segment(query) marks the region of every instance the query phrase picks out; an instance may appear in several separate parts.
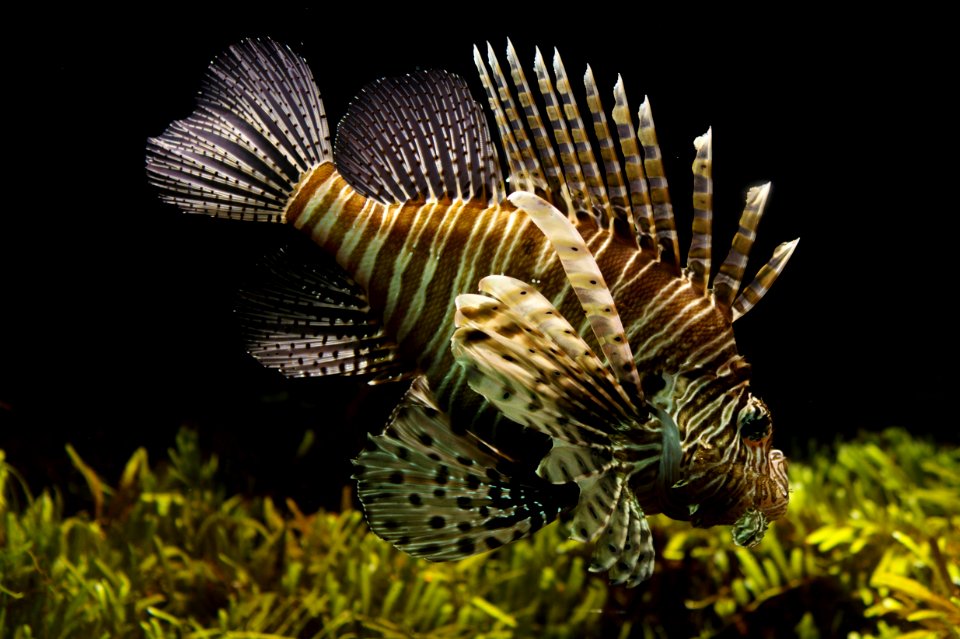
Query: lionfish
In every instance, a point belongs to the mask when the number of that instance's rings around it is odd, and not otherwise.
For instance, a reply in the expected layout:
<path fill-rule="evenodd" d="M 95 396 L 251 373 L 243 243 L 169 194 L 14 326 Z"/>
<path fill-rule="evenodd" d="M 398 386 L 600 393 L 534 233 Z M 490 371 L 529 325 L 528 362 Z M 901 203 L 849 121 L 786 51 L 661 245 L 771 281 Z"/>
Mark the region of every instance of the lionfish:
<path fill-rule="evenodd" d="M 551 72 L 538 49 L 532 68 L 540 103 L 511 44 L 506 48 L 510 82 L 493 50 L 474 54 L 508 167 L 505 181 L 484 113 L 461 78 L 442 70 L 421 71 L 368 84 L 349 106 L 333 142 L 315 79 L 302 57 L 272 40 L 249 40 L 233 46 L 210 65 L 194 112 L 148 142 L 147 173 L 163 199 L 188 212 L 255 222 L 284 222 L 310 236 L 310 247 L 286 249 L 267 261 L 263 278 L 245 288 L 237 313 L 253 357 L 287 376 L 359 375 L 374 383 L 406 379 L 411 385 L 384 429 L 355 460 L 359 494 L 370 526 L 379 536 L 412 555 L 438 561 L 455 560 L 524 538 L 559 517 L 568 523 L 572 539 L 595 542 L 591 571 L 608 571 L 612 581 L 634 586 L 650 576 L 655 561 L 647 515 L 659 513 L 703 527 L 731 523 L 736 544 L 752 546 L 788 507 L 786 460 L 772 445 L 768 407 L 750 392 L 750 367 L 738 353 L 731 325 L 765 295 L 798 244 L 784 243 L 741 293 L 747 259 L 769 192 L 769 184 L 750 189 L 731 249 L 711 285 L 712 147 L 710 130 L 695 141 L 692 242 L 684 268 L 650 106 L 646 98 L 633 121 L 621 78 L 613 89 L 612 130 L 589 66 L 583 79 L 592 131 L 588 129 L 560 57 L 555 54 Z"/>

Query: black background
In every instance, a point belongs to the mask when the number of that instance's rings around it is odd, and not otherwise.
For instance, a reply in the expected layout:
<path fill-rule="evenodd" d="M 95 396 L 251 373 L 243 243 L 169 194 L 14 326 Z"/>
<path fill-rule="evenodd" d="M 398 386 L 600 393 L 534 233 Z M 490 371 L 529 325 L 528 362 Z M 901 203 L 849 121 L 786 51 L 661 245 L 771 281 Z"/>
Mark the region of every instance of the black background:
<path fill-rule="evenodd" d="M 158 201 L 144 181 L 144 140 L 189 114 L 207 63 L 244 36 L 269 36 L 291 45 L 311 63 L 333 126 L 351 98 L 369 80 L 439 66 L 464 76 L 481 98 L 470 46 L 489 40 L 502 58 L 507 36 L 530 65 L 534 46 L 559 49 L 575 85 L 589 60 L 605 100 L 621 72 L 634 109 L 650 95 L 685 253 L 689 240 L 692 139 L 714 126 L 715 266 L 724 256 L 748 186 L 771 180 L 775 185 L 751 263 L 756 269 L 780 242 L 802 237 L 791 263 L 767 297 L 735 326 L 741 350 L 753 365 L 755 389 L 774 411 L 777 444 L 790 456 L 804 456 L 808 441 L 897 425 L 947 441 L 958 440 L 956 420 L 947 415 L 956 381 L 952 218 L 956 215 L 955 181 L 942 168 L 954 140 L 945 49 L 935 31 L 937 16 L 876 15 L 846 19 L 822 15 L 747 16 L 610 12 L 517 15 L 464 5 L 462 17 L 413 11 L 380 14 L 372 7 L 266 9 L 250 15 L 155 10 L 141 16 L 60 14 L 8 53 L 6 204 L 2 216 L 2 356 L 0 360 L 0 446 L 35 486 L 77 478 L 66 465 L 63 444 L 69 441 L 112 482 L 134 447 L 146 444 L 155 460 L 183 422 L 199 428 L 204 448 L 218 452 L 226 477 L 242 489 L 291 493 L 307 504 L 334 506 L 365 432 L 380 429 L 402 388 L 367 387 L 351 380 L 285 381 L 245 356 L 230 315 L 235 289 L 260 255 L 283 240 L 282 229 L 184 216 Z M 303 458 L 294 455 L 305 428 L 314 428 L 319 443 Z"/>

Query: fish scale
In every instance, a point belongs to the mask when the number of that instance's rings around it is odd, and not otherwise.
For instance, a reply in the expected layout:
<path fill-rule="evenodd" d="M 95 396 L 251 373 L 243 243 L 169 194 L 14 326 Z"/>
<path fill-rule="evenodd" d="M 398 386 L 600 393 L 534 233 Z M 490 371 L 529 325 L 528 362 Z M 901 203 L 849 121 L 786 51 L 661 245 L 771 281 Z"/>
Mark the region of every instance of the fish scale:
<path fill-rule="evenodd" d="M 557 52 L 548 67 L 537 49 L 531 75 L 508 42 L 508 76 L 490 46 L 486 60 L 473 50 L 510 172 L 504 181 L 484 113 L 461 78 L 436 69 L 373 82 L 349 105 L 333 146 L 314 76 L 300 56 L 271 40 L 250 40 L 234 46 L 211 64 L 195 113 L 148 141 L 147 174 L 164 199 L 187 212 L 258 222 L 285 222 L 314 244 L 263 262 L 263 277 L 245 287 L 236 314 L 255 358 L 288 376 L 361 375 L 373 384 L 407 379 L 410 388 L 387 424 L 355 461 L 359 494 L 372 530 L 410 554 L 437 560 L 457 559 L 523 538 L 566 511 L 573 538 L 597 542 L 591 570 L 607 570 L 614 582 L 635 585 L 651 575 L 655 556 L 646 515 L 660 512 L 701 525 L 732 524 L 735 543 L 752 545 L 787 507 L 786 458 L 770 446 L 770 411 L 749 391 L 749 366 L 738 353 L 731 325 L 765 295 L 796 248 L 796 241 L 780 245 L 749 286 L 740 291 L 747 259 L 770 187 L 751 188 L 733 245 L 711 288 L 712 152 L 710 132 L 696 141 L 693 239 L 684 269 L 650 104 L 645 98 L 634 121 L 620 76 L 613 91 L 616 144 L 590 67 L 583 80 L 593 139 L 581 118 L 582 104 Z M 527 77 L 541 90 L 535 98 Z"/>

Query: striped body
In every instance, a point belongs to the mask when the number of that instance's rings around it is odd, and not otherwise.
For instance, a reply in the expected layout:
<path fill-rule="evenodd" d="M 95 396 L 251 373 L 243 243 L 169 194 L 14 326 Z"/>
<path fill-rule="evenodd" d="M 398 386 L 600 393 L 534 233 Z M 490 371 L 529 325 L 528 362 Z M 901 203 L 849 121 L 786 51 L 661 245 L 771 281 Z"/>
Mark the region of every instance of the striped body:
<path fill-rule="evenodd" d="M 439 404 L 458 428 L 472 429 L 501 416 L 491 407 L 478 412 L 482 398 L 467 386 L 465 369 L 455 364 L 449 346 L 455 328 L 452 320 L 456 295 L 476 289 L 479 278 L 491 273 L 505 274 L 534 284 L 566 318 L 580 318 L 579 333 L 596 346 L 588 324 L 551 244 L 525 213 L 508 202 L 488 207 L 476 202 L 411 202 L 390 207 L 360 195 L 328 164 L 322 164 L 303 181 L 284 215 L 285 221 L 307 234 L 366 290 L 372 307 L 382 314 L 383 324 L 408 363 L 426 375 Z M 658 396 L 663 408 L 676 415 L 687 463 L 694 463 L 690 441 L 699 441 L 728 454 L 720 463 L 726 467 L 739 452 L 735 431 L 723 427 L 738 404 L 721 401 L 734 389 L 745 389 L 746 381 L 727 376 L 708 393 L 700 384 L 685 384 L 682 377 L 697 369 L 712 372 L 739 360 L 730 322 L 709 298 L 697 293 L 689 279 L 675 275 L 669 267 L 587 220 L 583 220 L 578 229 L 601 268 L 622 317 L 640 375 L 667 373 L 676 381 Z M 646 512 L 660 512 L 661 503 L 644 503 Z"/>
<path fill-rule="evenodd" d="M 523 538 L 568 509 L 573 539 L 597 542 L 591 570 L 608 570 L 616 582 L 635 585 L 652 574 L 654 551 L 646 514 L 659 512 L 703 526 L 730 523 L 736 544 L 754 545 L 786 508 L 788 496 L 785 457 L 771 447 L 769 412 L 749 391 L 749 367 L 737 352 L 732 325 L 767 292 L 797 245 L 782 243 L 745 291 L 739 289 L 770 185 L 750 189 L 737 234 L 711 285 L 712 139 L 710 131 L 695 140 L 693 236 L 684 267 L 649 101 L 643 100 L 635 128 L 621 80 L 615 85 L 611 128 L 589 66 L 583 79 L 594 144 L 558 54 L 550 71 L 538 49 L 532 69 L 544 117 L 512 45 L 507 48 L 510 83 L 492 49 L 474 53 L 509 172 L 505 181 L 483 111 L 462 79 L 442 71 L 421 71 L 368 84 L 341 121 L 334 150 L 318 89 L 304 60 L 273 41 L 246 41 L 212 63 L 195 113 L 148 142 L 147 174 L 164 199 L 187 211 L 254 222 L 287 222 L 317 245 L 286 250 L 264 261 L 265 279 L 245 288 L 237 312 L 251 355 L 288 376 L 367 375 L 372 382 L 414 378 L 386 427 L 356 459 L 358 493 L 373 530 L 409 553 L 435 560 L 452 560 Z M 319 251 L 334 257 L 340 269 L 316 261 Z"/>

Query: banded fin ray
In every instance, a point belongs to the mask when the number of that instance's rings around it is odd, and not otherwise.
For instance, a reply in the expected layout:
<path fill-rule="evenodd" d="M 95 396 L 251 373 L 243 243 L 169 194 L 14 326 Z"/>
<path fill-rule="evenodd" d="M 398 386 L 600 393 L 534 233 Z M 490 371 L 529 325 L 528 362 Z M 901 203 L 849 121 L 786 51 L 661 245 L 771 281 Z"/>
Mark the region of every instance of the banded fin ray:
<path fill-rule="evenodd" d="M 555 92 L 551 77 L 539 48 L 535 48 L 534 73 L 540 93 L 545 103 L 547 116 L 553 134 L 552 138 L 557 147 L 560 164 L 572 205 L 567 213 L 571 220 L 575 220 L 578 212 L 594 218 L 593 207 L 587 192 L 584 178 L 567 127 L 565 119 L 561 116 L 561 107 Z"/>
<path fill-rule="evenodd" d="M 401 362 L 394 343 L 386 337 L 377 313 L 370 308 L 364 291 L 333 263 L 317 260 L 313 247 L 291 244 L 262 260 L 256 279 L 248 282 L 241 288 L 235 311 L 248 351 L 263 365 L 277 370 L 287 377 L 306 377 L 336 375 L 373 375 L 376 382 L 404 377 L 408 370 Z"/>
<path fill-rule="evenodd" d="M 783 243 L 774 249 L 773 257 L 760 269 L 752 283 L 742 291 L 731 308 L 733 322 L 747 313 L 768 291 L 783 270 L 799 243 L 799 238 L 792 241 Z"/>
<path fill-rule="evenodd" d="M 506 143 L 511 169 L 511 186 L 515 189 L 525 190 L 546 189 L 547 183 L 539 163 L 533 152 L 532 145 L 519 118 L 519 114 L 498 60 L 493 51 L 492 46 L 487 43 L 487 58 L 492 75 L 492 79 L 488 76 L 478 49 L 474 46 L 474 60 L 481 72 L 481 76 L 502 137 Z"/>
<path fill-rule="evenodd" d="M 588 106 L 593 120 L 595 136 L 599 145 L 600 154 L 603 160 L 609 197 L 610 214 L 615 227 L 613 231 L 620 237 L 630 240 L 635 247 L 640 248 L 636 241 L 635 222 L 627 189 L 599 94 L 591 67 L 588 64 L 584 79 Z"/>
<path fill-rule="evenodd" d="M 528 285 L 504 276 L 490 276 L 484 280 L 488 291 L 513 288 L 524 295 L 525 308 L 515 309 L 502 298 L 473 295 L 457 296 L 457 327 L 451 346 L 457 361 L 468 369 L 468 382 L 474 390 L 491 400 L 508 418 L 569 444 L 603 449 L 609 447 L 610 435 L 631 422 L 636 410 L 627 395 L 579 336 L 540 293 Z"/>
<path fill-rule="evenodd" d="M 589 138 L 580 113 L 570 82 L 558 51 L 554 49 L 553 68 L 556 81 L 556 88 L 560 95 L 562 110 L 566 120 L 571 142 L 585 182 L 587 197 L 596 220 L 601 223 L 613 220 L 613 214 L 601 173 Z"/>
<path fill-rule="evenodd" d="M 438 408 L 424 377 L 416 378 L 381 435 L 371 437 L 369 445 L 354 462 L 359 495 L 370 527 L 380 536 L 407 553 L 435 561 L 453 560 L 494 549 L 532 534 L 557 517 L 563 507 L 576 499 L 569 487 L 555 487 L 534 476 L 523 479 L 492 449 L 470 438 L 452 434 L 448 416 Z"/>
<path fill-rule="evenodd" d="M 212 63 L 207 72 L 195 111 L 187 118 L 173 122 L 162 135 L 148 139 L 146 167 L 149 182 L 159 189 L 161 199 L 187 212 L 241 220 L 280 222 L 288 200 L 303 174 L 315 166 L 332 158 L 328 126 L 323 105 L 311 71 L 303 60 L 288 48 L 273 41 L 250 39 L 232 46 Z"/>
<path fill-rule="evenodd" d="M 646 251 L 655 251 L 657 246 L 656 231 L 652 206 L 643 163 L 622 79 L 619 75 L 614 90 L 615 105 L 611 115 L 616 125 L 621 149 L 624 159 L 624 165 L 629 188 L 630 202 L 633 212 L 632 219 L 636 222 L 635 233 L 640 249 Z"/>
<path fill-rule="evenodd" d="M 646 96 L 638 111 L 639 124 L 638 135 L 643 150 L 644 162 L 644 171 L 652 204 L 655 233 L 659 248 L 659 260 L 674 267 L 679 274 L 679 262 L 680 256 L 676 226 L 666 177 L 649 100 Z"/>
<path fill-rule="evenodd" d="M 799 238 L 779 245 L 770 259 L 758 272 L 752 283 L 740 292 L 740 286 L 747 265 L 749 254 L 754 243 L 758 226 L 764 212 L 771 188 L 770 182 L 751 189 L 747 193 L 745 206 L 741 216 L 738 229 L 732 241 L 730 250 L 714 281 L 713 294 L 718 305 L 728 311 L 732 321 L 736 321 L 750 310 L 766 293 L 783 270 L 799 243 Z"/>
<path fill-rule="evenodd" d="M 694 143 L 696 154 L 692 168 L 694 180 L 693 199 L 693 234 L 690 247 L 688 251 L 685 273 L 694 289 L 704 296 L 707 292 L 711 274 L 711 252 L 713 207 L 712 196 L 713 192 L 712 173 L 712 128 L 703 135 L 695 139 Z"/>
<path fill-rule="evenodd" d="M 554 196 L 562 206 L 563 211 L 572 211 L 573 207 L 569 192 L 563 178 L 561 168 L 540 114 L 536 101 L 531 90 L 524 71 L 511 41 L 507 40 L 507 59 L 510 67 L 512 80 L 518 94 L 518 100 L 523 109 L 526 121 L 533 139 L 545 179 L 547 183 L 546 191 Z M 491 50 L 489 54 L 495 57 Z"/>
<path fill-rule="evenodd" d="M 625 390 L 607 367 L 603 366 L 559 312 L 532 286 L 505 276 L 489 276 L 481 281 L 481 290 L 489 296 L 466 294 L 457 297 L 457 327 L 451 346 L 458 363 L 468 370 L 468 383 L 510 419 L 551 436 L 554 444 L 538 465 L 537 474 L 554 484 L 577 483 L 581 492 L 570 523 L 572 539 L 596 542 L 593 570 L 611 570 L 611 579 L 634 585 L 650 575 L 654 563 L 650 532 L 629 480 L 634 473 L 663 465 L 664 426 L 653 416 L 635 408 Z M 558 211 L 556 216 L 568 223 Z"/>
<path fill-rule="evenodd" d="M 570 283 L 577 295 L 593 331 L 616 377 L 632 396 L 642 398 L 639 379 L 634 362 L 634 357 L 613 299 L 596 262 L 581 236 L 565 216 L 543 199 L 529 193 L 515 192 L 509 196 L 510 202 L 527 213 L 548 239 L 555 249 Z"/>
<path fill-rule="evenodd" d="M 359 193 L 385 204 L 394 204 L 414 200 L 436 201 L 444 198 L 464 200 L 481 199 L 494 203 L 504 191 L 482 108 L 471 98 L 467 84 L 456 75 L 439 70 L 417 72 L 397 78 L 384 78 L 367 85 L 350 105 L 339 126 L 335 146 L 336 165 L 339 172 Z"/>
<path fill-rule="evenodd" d="M 620 78 L 613 92 L 615 105 L 611 115 L 616 126 L 623 160 L 618 156 L 592 71 L 588 65 L 583 79 L 587 105 L 592 121 L 592 138 L 583 121 L 577 99 L 559 53 L 554 51 L 552 73 L 539 49 L 535 50 L 533 72 L 547 116 L 543 119 L 512 44 L 508 40 L 507 55 L 514 87 L 525 115 L 526 125 L 514 112 L 510 90 L 501 79 L 495 87 L 485 64 L 477 52 L 474 57 L 486 89 L 490 106 L 496 117 L 503 145 L 509 155 L 511 191 L 528 190 L 544 197 L 575 223 L 581 215 L 609 228 L 620 239 L 644 250 L 654 252 L 658 259 L 679 268 L 675 223 L 649 103 L 646 99 L 639 112 L 639 128 L 635 130 Z M 546 183 L 543 191 L 539 180 L 532 184 L 527 166 L 534 149 Z M 500 79 L 499 62 L 488 44 L 488 62 Z M 597 159 L 598 154 L 603 161 L 602 171 Z"/>

